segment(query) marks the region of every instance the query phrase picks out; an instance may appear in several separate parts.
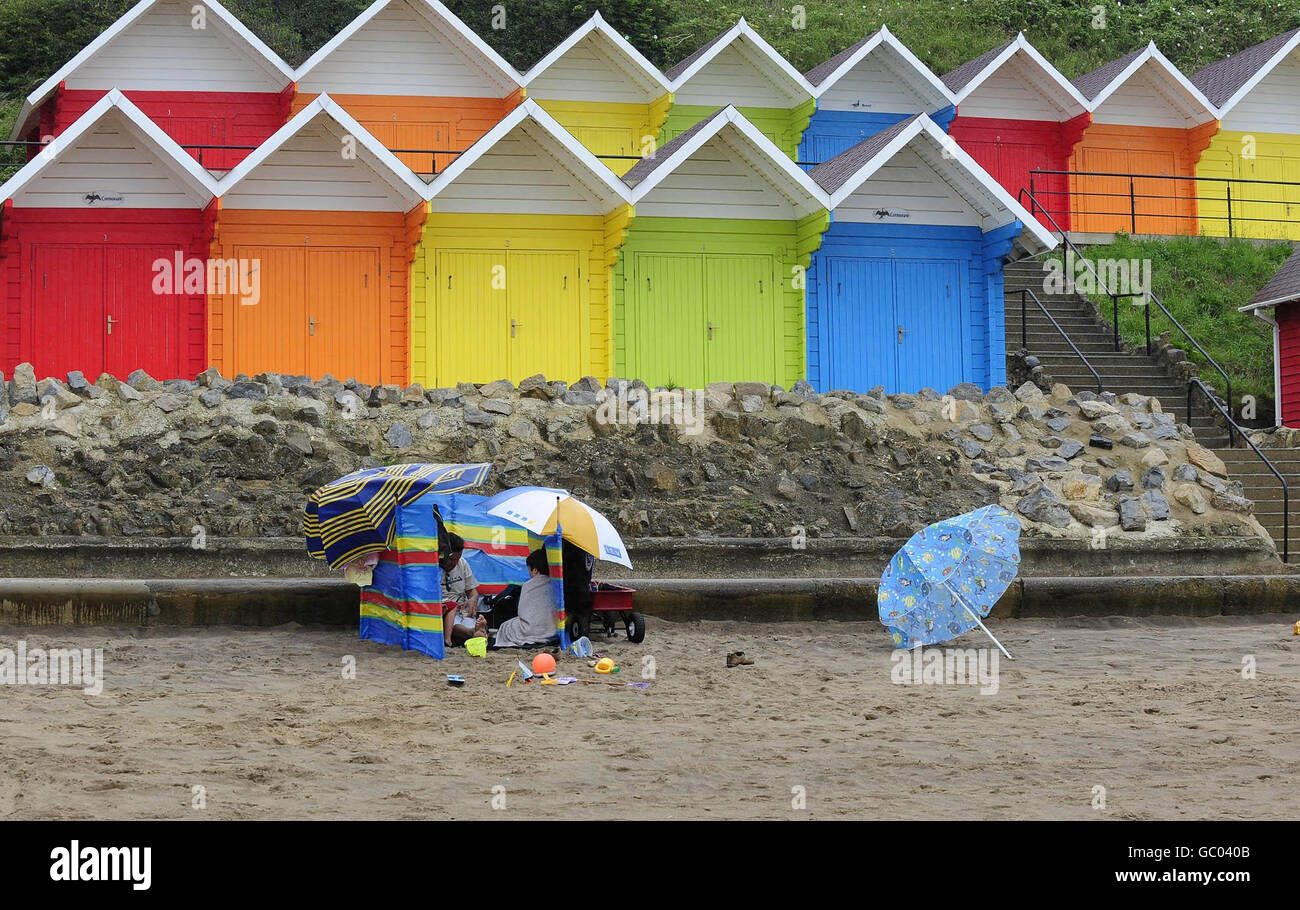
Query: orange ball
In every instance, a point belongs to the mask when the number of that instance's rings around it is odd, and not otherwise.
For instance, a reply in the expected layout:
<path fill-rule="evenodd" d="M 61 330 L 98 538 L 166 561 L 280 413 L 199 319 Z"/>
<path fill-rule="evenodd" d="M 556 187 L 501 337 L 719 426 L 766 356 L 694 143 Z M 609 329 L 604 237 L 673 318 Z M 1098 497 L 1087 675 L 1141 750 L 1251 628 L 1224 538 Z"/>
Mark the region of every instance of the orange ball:
<path fill-rule="evenodd" d="M 554 657 L 548 653 L 544 652 L 536 655 L 533 660 L 532 668 L 534 673 L 540 675 L 552 673 L 556 672 L 556 663 Z"/>

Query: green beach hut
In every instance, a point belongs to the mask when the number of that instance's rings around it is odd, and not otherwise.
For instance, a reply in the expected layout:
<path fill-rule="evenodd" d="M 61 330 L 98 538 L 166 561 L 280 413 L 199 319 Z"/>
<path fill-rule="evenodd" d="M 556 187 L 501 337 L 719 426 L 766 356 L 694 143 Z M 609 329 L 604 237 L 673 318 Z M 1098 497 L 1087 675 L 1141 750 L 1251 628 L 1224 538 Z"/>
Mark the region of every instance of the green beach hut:
<path fill-rule="evenodd" d="M 815 89 L 790 63 L 741 18 L 737 23 L 667 71 L 673 101 L 661 132 L 660 144 L 668 142 L 726 105 L 733 105 L 789 158 L 796 160 L 801 139 L 816 108 Z"/>
<path fill-rule="evenodd" d="M 805 373 L 804 276 L 829 220 L 827 195 L 751 122 L 730 105 L 712 114 L 633 167 L 622 179 L 632 188 L 633 215 L 612 272 L 615 375 L 638 377 L 653 385 L 699 388 L 713 381 L 758 381 L 789 386 Z"/>

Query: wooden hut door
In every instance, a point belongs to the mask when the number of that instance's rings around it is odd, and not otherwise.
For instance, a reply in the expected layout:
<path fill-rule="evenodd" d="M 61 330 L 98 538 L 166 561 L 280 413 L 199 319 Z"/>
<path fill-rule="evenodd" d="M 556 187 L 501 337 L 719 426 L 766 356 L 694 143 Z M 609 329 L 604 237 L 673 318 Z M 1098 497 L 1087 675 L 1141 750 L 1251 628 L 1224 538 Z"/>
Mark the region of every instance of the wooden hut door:
<path fill-rule="evenodd" d="M 700 254 L 661 254 L 639 253 L 634 256 L 634 288 L 627 289 L 628 313 L 627 361 L 634 378 L 641 378 L 650 385 L 669 384 L 684 388 L 702 388 L 706 380 L 707 321 L 705 316 L 703 258 Z"/>
<path fill-rule="evenodd" d="M 231 373 L 254 375 L 265 370 L 295 375 L 308 374 L 307 340 L 308 336 L 306 290 L 304 286 L 306 249 L 294 247 L 268 247 L 236 246 L 234 252 L 239 267 L 249 277 L 240 281 L 245 287 L 256 288 L 256 293 L 243 300 L 237 287 L 224 298 L 232 329 L 228 367 Z M 349 377 L 335 375 L 341 380 Z"/>
<path fill-rule="evenodd" d="M 881 258 L 833 257 L 828 260 L 827 277 L 826 309 L 819 337 L 822 354 L 821 374 L 824 392 L 834 389 L 868 390 L 879 384 L 892 393 L 897 385 L 897 349 L 894 307 L 893 260 Z"/>
<path fill-rule="evenodd" d="M 708 255 L 704 259 L 706 314 L 706 381 L 745 381 L 778 382 L 780 375 L 777 340 L 783 337 L 775 301 L 780 297 L 779 289 L 773 287 L 772 258 L 764 255 Z"/>
<path fill-rule="evenodd" d="M 106 371 L 123 378 L 137 369 L 144 369 L 157 379 L 182 378 L 185 356 L 187 312 L 190 296 L 184 293 L 186 275 L 173 276 L 173 283 L 164 294 L 155 294 L 153 263 L 160 260 L 173 262 L 175 247 L 122 246 L 105 248 L 105 270 L 104 299 L 105 323 L 104 339 Z"/>
<path fill-rule="evenodd" d="M 383 374 L 383 339 L 386 327 L 381 323 L 382 309 L 380 264 L 378 251 L 371 249 L 308 249 L 306 256 L 307 374 L 316 377 L 329 373 L 340 379 L 353 377 L 364 383 L 381 383 Z"/>
<path fill-rule="evenodd" d="M 514 383 L 541 372 L 549 380 L 575 381 L 583 375 L 582 348 L 589 335 L 582 325 L 581 286 L 582 278 L 576 253 L 510 252 L 507 263 L 509 320 L 509 377 Z"/>
<path fill-rule="evenodd" d="M 897 361 L 897 382 L 894 391 L 914 393 L 925 387 L 941 390 L 950 389 L 964 380 L 963 359 L 963 342 L 971 329 L 961 323 L 959 263 L 947 260 L 917 260 L 897 259 L 895 263 L 894 302 Z"/>
<path fill-rule="evenodd" d="M 92 379 L 104 371 L 104 342 L 106 331 L 103 297 L 104 279 L 104 252 L 101 246 L 70 244 L 34 245 L 32 260 L 32 309 L 27 324 L 31 336 L 25 356 L 31 360 L 40 376 L 60 376 L 78 369 Z"/>
<path fill-rule="evenodd" d="M 426 329 L 433 361 L 431 373 L 437 386 L 449 386 L 461 381 L 485 382 L 508 377 L 510 373 L 508 291 L 512 277 L 507 267 L 506 252 L 448 250 L 438 252 L 434 277 L 435 292 L 433 314 Z"/>
<path fill-rule="evenodd" d="M 1190 181 L 1157 179 L 1157 176 L 1133 180 L 1133 192 L 1136 198 L 1137 233 L 1170 235 L 1190 233 L 1194 223 L 1189 217 L 1193 212 L 1191 201 L 1192 187 Z M 1164 149 L 1130 149 L 1127 153 L 1128 172 L 1134 174 L 1169 176 L 1178 175 L 1177 157 L 1173 151 Z"/>

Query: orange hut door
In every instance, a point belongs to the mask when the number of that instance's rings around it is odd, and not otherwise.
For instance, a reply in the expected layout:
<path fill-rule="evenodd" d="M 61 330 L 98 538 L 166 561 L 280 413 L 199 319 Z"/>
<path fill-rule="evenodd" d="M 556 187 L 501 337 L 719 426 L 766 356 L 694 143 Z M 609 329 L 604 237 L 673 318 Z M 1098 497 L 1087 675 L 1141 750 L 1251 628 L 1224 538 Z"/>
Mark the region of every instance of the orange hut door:
<path fill-rule="evenodd" d="M 1187 233 L 1191 224 L 1182 203 L 1189 191 L 1189 181 L 1141 178 L 1133 180 L 1137 214 L 1137 234 L 1172 234 Z M 1171 176 L 1178 174 L 1176 156 L 1172 151 L 1157 149 L 1143 150 L 1133 149 L 1128 152 L 1128 165 L 1132 174 Z"/>
<path fill-rule="evenodd" d="M 256 293 L 245 299 L 236 294 L 226 295 L 231 315 L 232 333 L 229 369 L 232 373 L 254 375 L 260 372 L 272 371 L 294 375 L 306 374 L 308 369 L 307 344 L 308 336 L 306 295 L 303 283 L 307 250 L 301 248 L 236 246 L 235 253 L 239 268 L 247 272 L 251 281 L 244 282 L 244 286 L 256 288 Z"/>
<path fill-rule="evenodd" d="M 366 249 L 310 249 L 306 254 L 307 374 L 318 378 L 329 372 L 339 379 L 355 378 L 366 383 L 381 382 L 384 327 L 381 322 L 381 280 L 378 251 Z"/>

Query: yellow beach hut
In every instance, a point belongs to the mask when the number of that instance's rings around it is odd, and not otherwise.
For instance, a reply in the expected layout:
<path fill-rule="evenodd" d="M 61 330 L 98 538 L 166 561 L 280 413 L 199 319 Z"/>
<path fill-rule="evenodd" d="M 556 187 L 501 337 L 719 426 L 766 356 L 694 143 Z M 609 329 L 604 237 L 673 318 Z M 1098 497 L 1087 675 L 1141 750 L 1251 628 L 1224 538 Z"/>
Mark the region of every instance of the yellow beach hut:
<path fill-rule="evenodd" d="M 624 174 L 642 155 L 652 153 L 672 100 L 668 82 L 658 69 L 597 13 L 527 72 L 523 79 L 529 99 L 533 99 L 617 174 Z"/>
<path fill-rule="evenodd" d="M 412 169 L 425 177 L 439 171 L 513 109 L 523 98 L 522 80 L 518 73 L 457 16 L 438 0 L 377 0 L 295 71 L 298 94 L 293 104 L 296 113 L 324 91 Z"/>
<path fill-rule="evenodd" d="M 609 376 L 611 352 L 608 272 L 630 218 L 630 194 L 620 179 L 532 99 L 524 102 L 452 164 L 426 188 L 429 212 L 412 267 L 412 379 L 430 387 L 450 386 L 462 381 L 520 380 L 541 373 L 549 380 L 575 381 L 586 375 Z"/>
<path fill-rule="evenodd" d="M 1212 235 L 1300 240 L 1300 108 L 1295 100 L 1300 86 L 1300 29 L 1294 29 L 1195 72 L 1190 79 L 1217 107 L 1221 128 L 1201 157 L 1196 175 L 1207 179 L 1198 182 L 1202 232 Z M 1268 181 L 1256 183 L 1234 183 L 1228 181 Z"/>
<path fill-rule="evenodd" d="M 741 18 L 737 23 L 667 71 L 673 98 L 661 136 L 661 144 L 666 143 L 726 106 L 734 105 L 745 118 L 792 160 L 797 158 L 799 144 L 816 107 L 814 86 Z"/>

